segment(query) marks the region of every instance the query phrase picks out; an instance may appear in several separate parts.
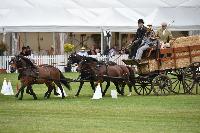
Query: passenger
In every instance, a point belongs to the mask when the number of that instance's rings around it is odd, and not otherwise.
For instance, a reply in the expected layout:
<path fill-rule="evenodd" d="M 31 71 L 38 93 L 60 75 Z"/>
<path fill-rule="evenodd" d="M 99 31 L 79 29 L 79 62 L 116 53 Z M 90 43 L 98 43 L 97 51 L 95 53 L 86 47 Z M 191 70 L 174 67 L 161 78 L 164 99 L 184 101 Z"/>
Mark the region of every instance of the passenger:
<path fill-rule="evenodd" d="M 152 25 L 148 25 L 149 27 L 147 32 L 146 35 L 142 41 L 141 47 L 138 49 L 136 55 L 135 60 L 140 61 L 142 57 L 144 51 L 151 47 L 156 46 L 156 47 L 161 44 L 159 42 L 155 37 L 156 37 L 155 34 L 155 33 L 152 28 Z"/>

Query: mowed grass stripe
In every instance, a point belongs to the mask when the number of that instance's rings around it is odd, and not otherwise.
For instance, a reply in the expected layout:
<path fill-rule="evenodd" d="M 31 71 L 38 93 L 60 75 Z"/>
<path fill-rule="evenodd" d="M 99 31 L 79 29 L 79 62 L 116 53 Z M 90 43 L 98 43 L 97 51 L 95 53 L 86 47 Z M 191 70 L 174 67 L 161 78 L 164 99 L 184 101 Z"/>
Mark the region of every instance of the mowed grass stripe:
<path fill-rule="evenodd" d="M 17 100 L 14 96 L 6 96 L 0 95 L 0 132 L 17 132 L 21 133 L 34 132 L 67 132 L 90 133 L 112 132 L 117 133 L 121 133 L 128 132 L 132 133 L 139 132 L 144 133 L 167 132 L 182 132 L 180 133 L 196 132 L 200 132 L 200 99 L 199 95 L 182 95 L 160 96 L 139 96 L 135 95 L 130 97 L 121 96 L 117 99 L 111 99 L 110 94 L 110 89 L 108 91 L 107 96 L 100 100 L 91 100 L 92 95 L 92 91 L 88 82 L 83 87 L 83 88 L 79 97 L 73 97 L 79 84 L 77 83 L 71 83 L 73 91 L 68 91 L 65 87 L 65 91 L 70 95 L 63 100 L 61 98 L 52 96 L 46 101 L 43 96 L 47 89 L 45 85 L 34 85 L 33 88 L 39 99 L 37 100 L 32 100 L 32 96 L 25 94 L 22 101 Z M 3 77 L 6 77 L 11 80 L 14 88 L 17 82 L 17 74 L 1 74 L 0 85 L 3 83 Z M 78 75 L 75 73 L 65 73 L 65 76 L 75 79 Z M 110 88 L 115 89 L 112 83 Z M 126 89 L 126 95 L 128 92 L 126 87 Z"/>

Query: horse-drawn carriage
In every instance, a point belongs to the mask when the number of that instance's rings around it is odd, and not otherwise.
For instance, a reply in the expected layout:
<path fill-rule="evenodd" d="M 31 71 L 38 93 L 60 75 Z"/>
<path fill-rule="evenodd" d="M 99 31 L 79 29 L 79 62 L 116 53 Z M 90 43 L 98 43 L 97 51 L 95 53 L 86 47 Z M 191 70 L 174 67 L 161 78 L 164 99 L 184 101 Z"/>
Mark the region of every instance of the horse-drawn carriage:
<path fill-rule="evenodd" d="M 21 91 L 21 97 L 18 99 L 22 99 L 25 86 L 30 91 L 29 94 L 33 95 L 34 99 L 38 99 L 32 89 L 32 84 L 45 83 L 49 90 L 45 93 L 45 97 L 49 98 L 52 90 L 56 88 L 55 87 L 54 82 L 61 90 L 62 94 L 62 98 L 64 98 L 64 92 L 63 94 L 61 83 L 62 83 L 68 88 L 70 89 L 69 82 L 81 82 L 76 96 L 78 96 L 82 87 L 85 81 L 89 81 L 93 90 L 95 90 L 95 86 L 94 82 L 101 83 L 105 81 L 107 82 L 106 88 L 103 92 L 104 96 L 112 81 L 116 87 L 117 91 L 122 95 L 124 94 L 124 86 L 128 85 L 130 92 L 132 85 L 136 93 L 140 95 L 149 95 L 153 91 L 157 95 L 167 95 L 172 92 L 176 94 L 184 93 L 198 93 L 198 89 L 200 85 L 200 36 L 194 36 L 192 37 L 178 38 L 171 44 L 171 48 L 150 50 L 151 54 L 147 53 L 148 57 L 144 56 L 143 60 L 139 63 L 131 59 L 123 60 L 125 64 L 131 66 L 118 65 L 113 62 L 109 62 L 99 61 L 96 59 L 90 57 L 86 57 L 75 54 L 70 55 L 68 59 L 68 63 L 78 63 L 80 71 L 80 77 L 78 80 L 74 80 L 64 77 L 60 70 L 52 66 L 46 65 L 42 65 L 37 67 L 27 58 L 19 55 L 13 58 L 9 63 L 13 69 L 17 69 L 20 74 L 19 78 L 23 84 L 20 89 L 20 91 L 16 95 L 17 97 Z M 135 71 L 135 66 L 137 66 L 138 71 Z"/>
<path fill-rule="evenodd" d="M 200 85 L 200 36 L 192 36 L 190 37 L 186 37 L 178 38 L 171 43 L 171 48 L 162 49 L 158 49 L 150 50 L 151 54 L 150 55 L 148 50 L 146 51 L 148 56 L 142 55 L 144 56 L 141 62 L 139 63 L 131 59 L 123 60 L 124 63 L 133 67 L 136 67 L 137 69 L 138 76 L 132 75 L 131 81 L 134 86 L 135 92 L 140 95 L 149 95 L 153 91 L 157 95 L 166 95 L 172 92 L 176 94 L 194 93 L 194 88 L 196 89 L 196 93 L 198 93 L 198 88 Z"/>

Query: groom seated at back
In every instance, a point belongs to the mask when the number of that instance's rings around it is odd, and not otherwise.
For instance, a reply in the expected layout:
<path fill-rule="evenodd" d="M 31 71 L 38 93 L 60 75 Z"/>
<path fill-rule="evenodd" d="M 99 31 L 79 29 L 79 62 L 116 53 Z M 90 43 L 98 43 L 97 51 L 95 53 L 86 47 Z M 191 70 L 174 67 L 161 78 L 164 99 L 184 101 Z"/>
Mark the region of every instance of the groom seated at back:
<path fill-rule="evenodd" d="M 135 40 L 133 40 L 131 46 L 130 45 L 131 52 L 130 50 L 129 58 L 130 58 L 134 59 L 136 55 L 137 50 L 140 46 L 144 37 L 146 32 L 147 32 L 147 28 L 144 26 L 144 22 L 143 19 L 139 19 L 138 22 L 138 28 L 136 34 Z"/>

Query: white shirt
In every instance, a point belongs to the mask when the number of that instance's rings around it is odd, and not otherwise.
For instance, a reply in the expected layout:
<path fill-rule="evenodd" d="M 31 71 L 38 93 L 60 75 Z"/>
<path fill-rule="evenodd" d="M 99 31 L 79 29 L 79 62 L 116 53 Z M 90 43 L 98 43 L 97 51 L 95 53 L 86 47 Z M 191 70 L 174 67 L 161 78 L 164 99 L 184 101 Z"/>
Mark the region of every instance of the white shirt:
<path fill-rule="evenodd" d="M 88 56 L 88 53 L 85 51 L 79 51 L 77 54 L 81 56 Z"/>

